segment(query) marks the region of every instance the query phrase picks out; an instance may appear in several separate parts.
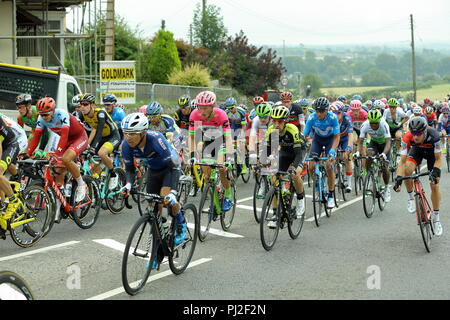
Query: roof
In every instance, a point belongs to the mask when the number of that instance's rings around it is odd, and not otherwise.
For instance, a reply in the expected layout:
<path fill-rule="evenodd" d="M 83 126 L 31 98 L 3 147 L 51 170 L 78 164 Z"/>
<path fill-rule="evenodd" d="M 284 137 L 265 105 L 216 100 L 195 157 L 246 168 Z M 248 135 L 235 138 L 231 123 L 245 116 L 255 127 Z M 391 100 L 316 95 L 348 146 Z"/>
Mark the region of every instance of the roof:
<path fill-rule="evenodd" d="M 45 1 L 47 0 L 16 0 L 16 4 L 22 8 L 26 10 L 46 10 L 46 5 L 48 1 L 48 10 L 61 10 L 73 5 L 78 5 L 92 0 L 51 0 Z"/>

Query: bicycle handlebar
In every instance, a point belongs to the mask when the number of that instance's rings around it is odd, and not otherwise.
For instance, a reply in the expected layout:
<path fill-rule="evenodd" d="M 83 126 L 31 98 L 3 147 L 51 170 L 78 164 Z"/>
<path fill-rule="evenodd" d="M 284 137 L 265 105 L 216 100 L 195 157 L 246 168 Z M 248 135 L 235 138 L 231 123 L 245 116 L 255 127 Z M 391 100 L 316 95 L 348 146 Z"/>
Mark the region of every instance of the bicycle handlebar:
<path fill-rule="evenodd" d="M 426 172 L 417 174 L 410 176 L 401 177 L 397 177 L 397 178 L 399 182 L 405 180 L 413 179 L 414 180 L 418 179 L 420 177 L 424 176 L 428 176 L 430 173 L 430 171 L 428 171 Z"/>

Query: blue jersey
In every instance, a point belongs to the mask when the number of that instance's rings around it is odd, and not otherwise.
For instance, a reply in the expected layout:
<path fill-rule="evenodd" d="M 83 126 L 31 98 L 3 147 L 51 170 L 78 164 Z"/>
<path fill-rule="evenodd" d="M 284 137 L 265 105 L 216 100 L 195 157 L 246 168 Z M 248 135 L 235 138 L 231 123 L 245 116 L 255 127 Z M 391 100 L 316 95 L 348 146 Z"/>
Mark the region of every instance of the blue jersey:
<path fill-rule="evenodd" d="M 350 116 L 344 113 L 342 121 L 340 124 L 340 128 L 341 140 L 346 139 L 348 139 L 348 134 L 353 132 L 353 128 L 352 121 Z"/>
<path fill-rule="evenodd" d="M 145 159 L 148 167 L 154 170 L 161 170 L 167 168 L 177 167 L 180 163 L 179 157 L 175 149 L 170 144 L 166 138 L 159 132 L 152 131 L 146 133 L 146 143 L 143 149 L 136 147 L 134 148 L 130 147 L 126 140 L 123 141 L 122 146 L 122 156 L 128 171 L 135 172 L 134 159 L 135 158 Z"/>
<path fill-rule="evenodd" d="M 319 120 L 316 113 L 311 114 L 308 118 L 303 133 L 305 137 L 310 135 L 311 132 L 314 133 L 314 136 L 318 136 L 324 138 L 330 137 L 336 135 L 340 133 L 340 128 L 338 119 L 336 115 L 332 112 L 328 112 L 323 120 Z"/>
<path fill-rule="evenodd" d="M 123 109 L 119 107 L 114 107 L 112 114 L 110 114 L 110 115 L 112 119 L 116 124 L 119 129 L 121 129 L 121 124 L 122 120 L 126 117 L 126 115 Z"/>
<path fill-rule="evenodd" d="M 234 114 L 231 110 L 226 110 L 226 113 L 228 117 L 230 124 L 231 129 L 233 130 L 245 128 L 247 124 L 246 118 L 246 114 L 245 110 L 237 106 L 237 110 Z"/>

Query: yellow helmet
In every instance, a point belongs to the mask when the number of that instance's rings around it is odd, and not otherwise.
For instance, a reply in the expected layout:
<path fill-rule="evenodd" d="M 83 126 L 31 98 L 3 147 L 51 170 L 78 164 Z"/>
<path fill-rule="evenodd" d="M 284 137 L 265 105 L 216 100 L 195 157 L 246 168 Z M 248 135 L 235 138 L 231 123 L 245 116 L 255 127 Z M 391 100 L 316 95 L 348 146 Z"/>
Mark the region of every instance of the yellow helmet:
<path fill-rule="evenodd" d="M 287 107 L 283 106 L 279 106 L 272 109 L 271 114 L 271 118 L 274 119 L 285 119 L 287 118 L 289 114 L 289 110 Z"/>

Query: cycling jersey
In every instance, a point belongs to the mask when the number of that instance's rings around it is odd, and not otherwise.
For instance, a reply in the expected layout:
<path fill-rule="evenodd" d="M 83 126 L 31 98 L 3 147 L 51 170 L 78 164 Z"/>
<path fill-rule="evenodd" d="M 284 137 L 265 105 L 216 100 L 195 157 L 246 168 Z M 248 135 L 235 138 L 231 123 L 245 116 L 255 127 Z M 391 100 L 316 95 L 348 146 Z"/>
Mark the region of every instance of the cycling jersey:
<path fill-rule="evenodd" d="M 299 105 L 295 104 L 292 104 L 289 110 L 289 114 L 288 116 L 287 123 L 289 123 L 293 124 L 299 128 L 300 128 L 300 125 L 304 125 L 305 123 L 305 117 L 303 113 L 302 109 Z"/>
<path fill-rule="evenodd" d="M 91 129 L 97 129 L 95 140 L 96 140 L 102 137 L 109 137 L 113 132 L 119 130 L 109 114 L 103 109 L 99 108 L 95 108 L 94 113 L 92 117 L 87 117 L 89 116 L 79 113 L 79 117 L 80 121 L 87 124 Z"/>
<path fill-rule="evenodd" d="M 212 141 L 219 137 L 231 136 L 231 132 L 230 123 L 228 118 L 224 110 L 218 108 L 214 108 L 210 119 L 204 119 L 201 115 L 200 111 L 196 108 L 191 114 L 189 120 L 189 134 L 192 135 L 200 136 L 202 139 L 205 138 Z"/>
<path fill-rule="evenodd" d="M 8 117 L 0 113 L 0 116 L 4 123 L 12 129 L 15 135 L 15 140 L 18 142 L 20 151 L 25 151 L 28 145 L 28 141 L 27 136 L 25 130 L 14 121 Z"/>
<path fill-rule="evenodd" d="M 232 110 L 227 110 L 226 113 L 229 120 L 231 129 L 234 131 L 236 131 L 240 129 L 245 129 L 247 124 L 246 118 L 246 114 L 245 110 L 239 107 L 236 107 L 236 112 L 233 113 Z M 236 136 L 237 133 L 233 135 Z"/>
<path fill-rule="evenodd" d="M 83 126 L 77 118 L 72 115 L 70 115 L 65 111 L 60 109 L 56 109 L 50 122 L 45 121 L 40 115 L 38 118 L 35 134 L 30 142 L 27 154 L 30 156 L 34 151 L 39 141 L 41 134 L 46 128 L 53 131 L 60 136 L 59 142 L 55 152 L 58 157 L 62 155 L 69 145 L 78 153 L 83 151 L 83 148 L 87 147 L 87 136 Z"/>
<path fill-rule="evenodd" d="M 401 123 L 403 119 L 407 117 L 406 113 L 401 109 L 400 108 L 396 108 L 395 119 L 393 117 L 392 113 L 390 109 L 385 109 L 383 115 L 383 117 L 386 121 L 391 129 L 399 129 L 402 125 Z"/>
<path fill-rule="evenodd" d="M 16 142 L 16 133 L 13 129 L 13 128 L 7 125 L 4 121 L 2 117 L 0 117 L 0 143 L 1 141 L 3 147 L 12 144 Z"/>
<path fill-rule="evenodd" d="M 381 121 L 377 130 L 372 129 L 368 120 L 363 123 L 360 130 L 359 138 L 363 139 L 367 138 L 367 134 L 369 134 L 371 138 L 371 143 L 372 141 L 378 144 L 383 144 L 386 142 L 386 138 L 391 138 L 390 129 L 389 131 L 389 126 L 385 120 L 381 118 Z"/>
<path fill-rule="evenodd" d="M 174 119 L 177 125 L 180 129 L 185 129 L 187 130 L 189 126 L 189 121 L 190 113 L 186 115 L 184 114 L 183 113 L 181 107 L 179 110 L 178 108 L 174 114 Z"/>
<path fill-rule="evenodd" d="M 270 122 L 269 121 L 268 125 L 262 125 L 260 120 L 259 116 L 256 116 L 253 120 L 251 129 L 250 130 L 250 136 L 257 136 L 258 138 L 258 140 L 262 140 L 264 138 L 266 130 L 267 130 L 270 124 Z"/>
<path fill-rule="evenodd" d="M 428 125 L 432 127 L 436 124 L 437 120 L 436 114 L 437 113 L 433 112 L 430 114 L 426 114 L 425 112 L 425 115 L 427 119 Z"/>
<path fill-rule="evenodd" d="M 115 107 L 114 107 L 113 111 L 110 115 L 111 118 L 114 122 L 119 130 L 121 129 L 121 124 L 122 120 L 126 117 L 126 115 L 123 109 L 117 106 Z"/>
<path fill-rule="evenodd" d="M 446 129 L 447 132 L 449 132 L 450 126 L 450 117 L 445 117 L 444 114 L 442 114 L 439 116 L 438 123 L 438 129 L 440 132 L 443 128 Z"/>
<path fill-rule="evenodd" d="M 362 125 L 367 119 L 367 112 L 364 110 L 360 110 L 358 116 L 351 110 L 347 112 L 347 114 L 351 119 L 353 127 L 356 133 L 359 134 Z"/>
<path fill-rule="evenodd" d="M 317 115 L 318 114 L 314 113 L 309 116 L 305 126 L 303 134 L 305 137 L 310 135 L 311 131 L 314 133 L 314 137 L 319 136 L 317 137 L 325 138 L 330 137 L 336 135 L 340 133 L 340 129 L 338 119 L 336 115 L 329 111 L 323 120 L 319 120 Z"/>
<path fill-rule="evenodd" d="M 348 134 L 352 133 L 353 132 L 353 128 L 352 121 L 349 115 L 345 114 L 343 114 L 343 117 L 341 122 L 340 123 L 340 140 L 348 140 Z"/>
<path fill-rule="evenodd" d="M 428 127 L 426 132 L 426 136 L 423 142 L 419 144 L 416 144 L 413 139 L 413 136 L 411 132 L 407 132 L 403 137 L 401 145 L 400 155 L 408 155 L 407 161 L 412 162 L 418 166 L 420 165 L 423 159 L 427 159 L 427 164 L 428 170 L 432 170 L 434 166 L 436 153 L 441 153 L 441 146 L 440 135 L 438 131 L 433 128 Z"/>
<path fill-rule="evenodd" d="M 153 125 L 150 120 L 149 125 L 149 130 L 154 131 L 156 131 L 162 133 L 167 137 L 169 136 L 173 136 L 173 143 L 176 149 L 179 149 L 181 144 L 182 138 L 181 133 L 180 135 L 180 130 L 176 124 L 174 119 L 168 115 L 163 114 L 165 115 L 161 115 L 161 120 L 159 124 L 160 125 Z"/>
<path fill-rule="evenodd" d="M 17 122 L 21 127 L 25 127 L 23 126 L 26 125 L 32 129 L 32 133 L 35 129 L 37 124 L 37 120 L 38 116 L 36 109 L 36 106 L 32 106 L 31 112 L 32 114 L 31 118 L 29 118 L 25 116 L 22 116 L 19 112 L 19 114 L 17 117 Z"/>
<path fill-rule="evenodd" d="M 304 139 L 300 135 L 299 129 L 293 124 L 287 123 L 282 131 L 275 129 L 273 125 L 269 126 L 269 127 L 266 133 L 267 153 L 268 155 L 272 154 L 272 146 L 273 134 L 276 142 L 278 141 L 280 148 L 280 153 L 279 171 L 286 171 L 291 163 L 293 167 L 297 167 L 300 165 L 303 158 L 302 155 L 302 144 L 305 143 Z M 273 146 L 277 154 L 278 150 L 277 146 Z"/>

